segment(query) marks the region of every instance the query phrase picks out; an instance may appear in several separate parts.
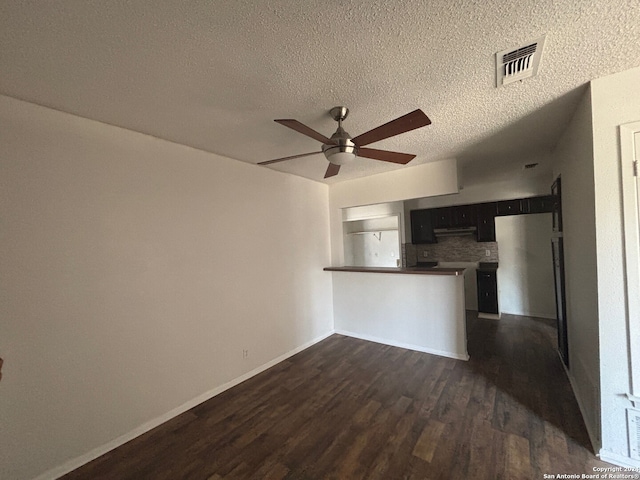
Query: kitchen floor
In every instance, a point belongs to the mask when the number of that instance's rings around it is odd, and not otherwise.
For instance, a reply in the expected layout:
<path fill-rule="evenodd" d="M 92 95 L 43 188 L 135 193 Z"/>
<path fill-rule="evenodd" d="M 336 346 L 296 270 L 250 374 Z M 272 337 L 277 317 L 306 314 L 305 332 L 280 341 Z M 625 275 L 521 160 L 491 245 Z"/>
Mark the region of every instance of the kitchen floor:
<path fill-rule="evenodd" d="M 550 320 L 504 315 L 500 321 L 479 319 L 470 311 L 467 318 L 471 361 L 466 362 L 335 335 L 181 415 L 159 427 L 63 477 L 67 479 L 209 478 L 272 479 L 378 478 L 383 479 L 538 479 L 547 474 L 593 474 L 593 466 L 610 466 L 594 457 L 578 407 L 555 349 L 555 328 Z"/>

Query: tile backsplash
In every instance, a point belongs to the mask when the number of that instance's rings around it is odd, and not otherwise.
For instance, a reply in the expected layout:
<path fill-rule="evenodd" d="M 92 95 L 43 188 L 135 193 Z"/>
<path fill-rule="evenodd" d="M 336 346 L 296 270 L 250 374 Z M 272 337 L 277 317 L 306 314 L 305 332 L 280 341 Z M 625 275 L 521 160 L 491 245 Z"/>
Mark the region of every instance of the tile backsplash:
<path fill-rule="evenodd" d="M 402 252 L 403 266 L 415 266 L 418 261 L 462 262 L 476 262 L 481 261 L 494 262 L 498 262 L 498 246 L 497 242 L 477 242 L 474 236 L 468 235 L 456 236 L 442 237 L 438 238 L 438 243 L 417 245 L 409 244 L 403 244 Z M 488 249 L 489 256 L 485 255 Z"/>

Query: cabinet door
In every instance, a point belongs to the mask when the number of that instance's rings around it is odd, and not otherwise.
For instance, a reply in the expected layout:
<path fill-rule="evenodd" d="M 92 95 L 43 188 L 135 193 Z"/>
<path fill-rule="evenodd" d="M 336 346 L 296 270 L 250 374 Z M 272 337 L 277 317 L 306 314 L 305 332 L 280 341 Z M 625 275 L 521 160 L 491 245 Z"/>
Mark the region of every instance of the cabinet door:
<path fill-rule="evenodd" d="M 523 203 L 521 199 L 515 199 L 502 201 L 497 202 L 497 210 L 496 212 L 498 216 L 515 215 L 521 214 L 525 212 L 523 212 L 522 203 Z"/>
<path fill-rule="evenodd" d="M 442 208 L 433 209 L 434 215 L 434 228 L 449 228 L 453 226 L 452 219 L 452 207 L 444 207 Z"/>
<path fill-rule="evenodd" d="M 497 276 L 496 271 L 477 270 L 478 311 L 485 313 L 498 314 Z"/>
<path fill-rule="evenodd" d="M 496 240 L 495 233 L 495 223 L 496 203 L 489 203 L 477 205 L 477 242 L 493 242 Z"/>
<path fill-rule="evenodd" d="M 452 207 L 452 226 L 457 227 L 468 227 L 476 225 L 476 205 L 462 205 L 458 206 Z"/>
<path fill-rule="evenodd" d="M 433 210 L 424 209 L 422 210 L 412 210 L 410 213 L 411 222 L 412 242 L 414 244 L 438 243 L 433 230 Z"/>
<path fill-rule="evenodd" d="M 524 213 L 529 213 L 533 214 L 538 213 L 548 213 L 553 211 L 554 205 L 556 200 L 553 195 L 548 195 L 546 196 L 540 196 L 523 199 L 524 203 Z"/>

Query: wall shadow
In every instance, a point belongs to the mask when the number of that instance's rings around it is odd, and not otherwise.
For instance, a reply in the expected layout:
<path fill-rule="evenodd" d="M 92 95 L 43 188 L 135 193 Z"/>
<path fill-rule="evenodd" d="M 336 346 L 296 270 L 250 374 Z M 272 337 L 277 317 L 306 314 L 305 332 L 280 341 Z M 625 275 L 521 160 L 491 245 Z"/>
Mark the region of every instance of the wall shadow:
<path fill-rule="evenodd" d="M 467 327 L 469 360 L 467 368 L 480 375 L 496 387 L 494 415 L 491 421 L 493 425 L 503 431 L 520 434 L 528 438 L 534 435 L 549 435 L 542 422 L 547 422 L 563 432 L 576 443 L 594 453 L 576 398 L 557 351 L 555 320 L 504 314 L 500 320 L 494 320 L 477 318 L 477 312 L 467 311 Z M 520 408 L 506 407 L 513 404 L 512 399 L 518 403 Z M 541 422 L 531 421 L 531 414 L 535 415 Z"/>
<path fill-rule="evenodd" d="M 496 131 L 467 146 L 456 155 L 462 177 L 468 174 L 478 179 L 484 175 L 491 179 L 508 178 L 515 171 L 520 171 L 525 163 L 548 156 L 553 151 L 575 111 L 582 97 L 588 89 L 589 85 L 585 84 L 566 93 L 550 102 L 540 106 L 537 110 L 520 118 L 509 121 L 504 128 Z"/>

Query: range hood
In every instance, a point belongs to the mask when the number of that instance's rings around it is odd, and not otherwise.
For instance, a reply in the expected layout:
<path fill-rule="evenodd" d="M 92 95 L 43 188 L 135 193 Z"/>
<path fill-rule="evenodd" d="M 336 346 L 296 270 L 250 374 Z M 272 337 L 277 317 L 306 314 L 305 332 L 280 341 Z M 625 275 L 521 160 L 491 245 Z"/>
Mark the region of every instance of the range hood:
<path fill-rule="evenodd" d="M 475 225 L 470 227 L 460 227 L 442 228 L 438 228 L 434 229 L 434 233 L 437 237 L 452 236 L 474 235 L 476 233 L 476 229 Z"/>

